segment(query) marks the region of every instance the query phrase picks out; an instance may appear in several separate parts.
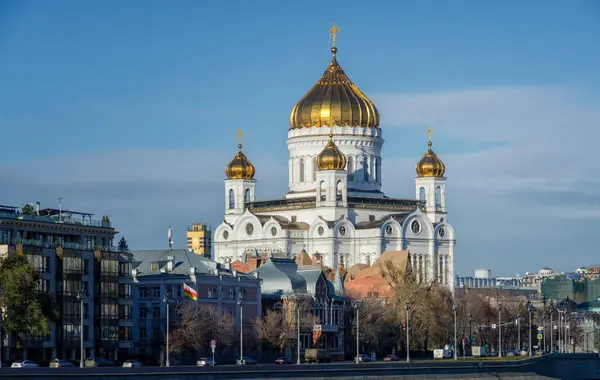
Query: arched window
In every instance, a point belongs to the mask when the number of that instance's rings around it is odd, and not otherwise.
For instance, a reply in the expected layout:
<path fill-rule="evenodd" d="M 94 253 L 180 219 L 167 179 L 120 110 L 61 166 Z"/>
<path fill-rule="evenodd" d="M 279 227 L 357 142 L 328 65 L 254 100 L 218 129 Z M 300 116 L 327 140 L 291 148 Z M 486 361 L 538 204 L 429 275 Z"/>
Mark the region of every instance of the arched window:
<path fill-rule="evenodd" d="M 315 156 L 313 160 L 313 181 L 316 181 L 316 173 L 318 169 L 317 162 L 317 156 Z"/>
<path fill-rule="evenodd" d="M 326 182 L 322 181 L 320 183 L 320 199 L 321 201 L 325 201 L 326 199 L 326 188 L 325 183 Z"/>
<path fill-rule="evenodd" d="M 305 170 L 304 166 L 305 163 L 303 158 L 300 158 L 299 161 L 299 182 L 304 182 L 304 178 L 305 178 L 304 174 Z"/>
<path fill-rule="evenodd" d="M 350 181 L 354 181 L 354 161 L 353 157 L 348 157 L 347 165 L 348 179 Z"/>
<path fill-rule="evenodd" d="M 373 170 L 373 179 L 374 183 L 378 183 L 379 178 L 378 174 L 378 170 L 377 169 L 379 164 L 377 159 L 376 156 L 373 160 L 373 168 L 374 166 L 375 170 Z"/>
<path fill-rule="evenodd" d="M 338 181 L 336 187 L 336 192 L 338 196 L 341 196 L 342 194 L 342 181 Z"/>
<path fill-rule="evenodd" d="M 421 187 L 419 191 L 419 200 L 422 201 L 426 201 L 426 195 L 424 187 Z"/>
<path fill-rule="evenodd" d="M 235 190 L 231 189 L 229 191 L 229 209 L 233 209 L 235 206 L 235 202 L 234 191 Z"/>
<path fill-rule="evenodd" d="M 364 176 L 363 181 L 368 183 L 369 181 L 369 168 L 368 159 L 365 155 L 363 162 L 363 174 Z"/>
<path fill-rule="evenodd" d="M 244 202 L 247 203 L 251 201 L 251 196 L 250 189 L 246 189 L 245 191 L 244 198 Z"/>
<path fill-rule="evenodd" d="M 441 204 L 441 188 L 438 186 L 435 191 L 435 206 L 438 206 L 438 208 Z"/>
<path fill-rule="evenodd" d="M 367 266 L 371 266 L 371 259 L 370 255 L 366 255 L 365 263 Z"/>

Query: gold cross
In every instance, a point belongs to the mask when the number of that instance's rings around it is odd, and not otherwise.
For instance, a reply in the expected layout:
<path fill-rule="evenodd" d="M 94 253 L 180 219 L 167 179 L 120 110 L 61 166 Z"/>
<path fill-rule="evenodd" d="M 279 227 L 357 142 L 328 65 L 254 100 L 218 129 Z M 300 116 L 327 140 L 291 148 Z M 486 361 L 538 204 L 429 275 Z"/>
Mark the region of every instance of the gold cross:
<path fill-rule="evenodd" d="M 433 131 L 430 126 L 429 126 L 426 132 L 427 132 L 428 136 L 428 142 L 431 142 L 431 138 Z"/>
<path fill-rule="evenodd" d="M 238 137 L 238 144 L 241 145 L 242 143 L 242 138 L 243 132 L 240 128 L 236 133 L 236 134 Z"/>
<path fill-rule="evenodd" d="M 332 28 L 329 31 L 332 37 L 332 47 L 336 47 L 336 37 L 337 33 L 341 30 L 338 28 L 337 28 L 336 24 L 333 24 Z"/>

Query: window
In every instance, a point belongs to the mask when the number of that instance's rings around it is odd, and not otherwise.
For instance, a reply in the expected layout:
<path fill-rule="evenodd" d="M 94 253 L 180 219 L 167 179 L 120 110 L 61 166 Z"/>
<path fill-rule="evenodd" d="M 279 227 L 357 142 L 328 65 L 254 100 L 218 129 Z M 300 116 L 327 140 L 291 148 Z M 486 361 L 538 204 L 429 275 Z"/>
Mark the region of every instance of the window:
<path fill-rule="evenodd" d="M 147 333 L 147 329 L 145 328 L 140 328 L 139 333 L 139 338 L 142 340 L 146 340 L 148 337 Z"/>
<path fill-rule="evenodd" d="M 318 169 L 317 161 L 317 157 L 319 156 L 315 156 L 313 162 L 313 181 L 316 181 L 316 173 Z"/>
<path fill-rule="evenodd" d="M 419 190 L 419 200 L 422 201 L 426 201 L 426 193 L 424 187 L 421 187 Z"/>
<path fill-rule="evenodd" d="M 158 263 L 151 263 L 151 270 L 154 271 L 158 271 L 159 268 Z"/>
<path fill-rule="evenodd" d="M 148 317 L 148 311 L 147 307 L 140 307 L 139 312 L 139 318 L 142 319 L 147 319 Z"/>
<path fill-rule="evenodd" d="M 119 328 L 119 340 L 122 341 L 128 341 L 132 340 L 132 329 L 131 327 L 121 326 Z"/>
<path fill-rule="evenodd" d="M 368 159 L 366 156 L 363 161 L 363 171 L 364 179 L 363 177 L 364 182 L 369 182 L 369 168 Z"/>
<path fill-rule="evenodd" d="M 88 275 L 89 273 L 89 261 L 88 259 L 84 259 L 83 262 L 83 267 L 84 275 Z"/>
<path fill-rule="evenodd" d="M 435 206 L 439 207 L 440 205 L 441 207 L 441 188 L 438 186 L 435 191 Z"/>
<path fill-rule="evenodd" d="M 213 299 L 217 298 L 217 289 L 215 288 L 209 288 L 208 291 L 208 298 Z"/>
<path fill-rule="evenodd" d="M 244 200 L 245 203 L 249 203 L 251 200 L 251 196 L 250 189 L 246 189 L 245 191 Z"/>
<path fill-rule="evenodd" d="M 119 284 L 119 297 L 122 298 L 131 298 L 132 296 L 132 285 L 130 284 Z"/>
<path fill-rule="evenodd" d="M 152 290 L 152 297 L 156 298 L 160 298 L 160 287 L 153 287 Z"/>
<path fill-rule="evenodd" d="M 119 315 L 119 319 L 123 319 L 127 320 L 131 319 L 131 305 L 119 305 L 118 308 Z"/>
<path fill-rule="evenodd" d="M 233 288 L 229 288 L 229 297 L 230 299 L 234 299 L 234 294 L 235 296 L 234 290 Z"/>
<path fill-rule="evenodd" d="M 350 181 L 354 181 L 354 160 L 352 157 L 348 157 L 347 165 L 348 179 Z"/>
<path fill-rule="evenodd" d="M 375 215 L 369 215 L 369 220 L 370 222 L 374 222 L 375 220 Z"/>
<path fill-rule="evenodd" d="M 304 159 L 302 158 L 300 158 L 299 163 L 299 182 L 304 182 L 305 174 L 305 166 Z"/>
<path fill-rule="evenodd" d="M 120 262 L 119 265 L 119 275 L 122 276 L 129 276 L 131 271 L 130 270 L 130 263 L 126 262 Z"/>
<path fill-rule="evenodd" d="M 154 307 L 152 310 L 152 315 L 153 319 L 160 319 L 160 311 L 161 311 L 159 307 Z"/>
<path fill-rule="evenodd" d="M 297 216 L 291 216 L 291 222 L 295 223 L 296 221 L 297 223 Z"/>
<path fill-rule="evenodd" d="M 229 205 L 229 209 L 234 209 L 235 205 L 235 196 L 234 191 L 235 190 L 231 189 L 229 191 L 228 201 Z"/>

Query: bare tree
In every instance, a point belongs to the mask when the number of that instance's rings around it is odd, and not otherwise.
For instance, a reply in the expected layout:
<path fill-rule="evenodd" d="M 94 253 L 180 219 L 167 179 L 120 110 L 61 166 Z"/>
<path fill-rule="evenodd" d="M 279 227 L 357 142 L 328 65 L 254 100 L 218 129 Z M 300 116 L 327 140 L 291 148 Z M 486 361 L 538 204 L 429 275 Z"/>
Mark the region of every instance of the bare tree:
<path fill-rule="evenodd" d="M 183 352 L 189 350 L 197 351 L 208 347 L 210 340 L 218 338 L 220 345 L 228 346 L 234 341 L 235 325 L 233 318 L 229 314 L 221 312 L 213 305 L 208 305 L 199 303 L 187 302 L 181 305 L 177 310 L 177 315 L 175 319 L 176 326 L 171 333 L 170 340 L 170 350 L 173 352 Z"/>

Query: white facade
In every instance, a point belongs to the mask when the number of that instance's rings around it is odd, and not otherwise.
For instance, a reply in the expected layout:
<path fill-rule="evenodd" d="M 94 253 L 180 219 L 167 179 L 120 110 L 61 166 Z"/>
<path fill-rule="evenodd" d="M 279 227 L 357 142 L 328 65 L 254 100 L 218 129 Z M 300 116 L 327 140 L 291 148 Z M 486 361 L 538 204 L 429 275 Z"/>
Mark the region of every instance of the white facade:
<path fill-rule="evenodd" d="M 455 237 L 453 229 L 446 219 L 445 178 L 415 178 L 415 190 L 420 200 L 388 198 L 380 190 L 382 182 L 380 153 L 383 142 L 380 128 L 341 128 L 333 127 L 333 140 L 349 161 L 344 171 L 316 171 L 316 157 L 329 140 L 329 128 L 307 128 L 290 130 L 287 142 L 290 154 L 289 191 L 285 198 L 265 201 L 255 201 L 255 180 L 225 180 L 226 207 L 224 221 L 214 231 L 214 255 L 216 261 L 223 263 L 241 260 L 244 253 L 258 251 L 280 252 L 294 256 L 303 249 L 312 254 L 321 254 L 325 265 L 333 268 L 342 263 L 347 267 L 358 263 L 371 264 L 386 250 L 410 250 L 413 267 L 424 281 L 438 280 L 451 286 L 454 282 L 454 255 Z M 426 206 L 418 207 L 420 201 L 426 202 Z"/>

